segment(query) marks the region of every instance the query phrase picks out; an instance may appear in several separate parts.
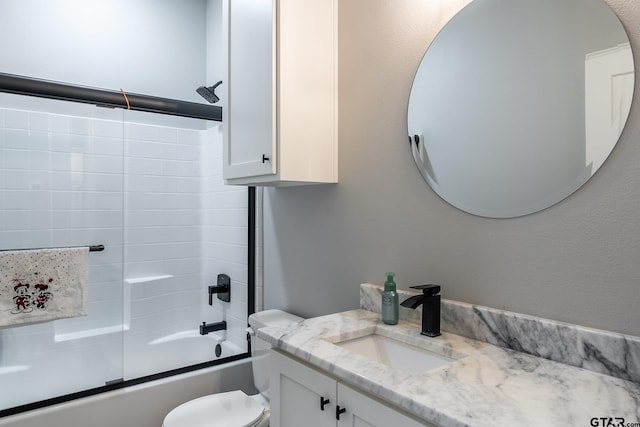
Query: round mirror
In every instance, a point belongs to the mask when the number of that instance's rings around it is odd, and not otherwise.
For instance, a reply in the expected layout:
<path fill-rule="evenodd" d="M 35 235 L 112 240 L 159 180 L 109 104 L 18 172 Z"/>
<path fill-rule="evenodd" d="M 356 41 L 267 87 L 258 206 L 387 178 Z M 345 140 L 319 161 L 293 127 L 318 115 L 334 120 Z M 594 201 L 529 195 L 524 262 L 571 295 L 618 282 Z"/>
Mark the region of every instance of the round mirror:
<path fill-rule="evenodd" d="M 488 217 L 505 218 L 526 215 L 546 208 L 564 199 L 588 180 L 602 164 L 615 146 L 629 113 L 634 85 L 634 66 L 629 40 L 619 19 L 602 0 L 475 0 L 459 12 L 442 30 L 430 45 L 421 63 L 412 86 L 408 110 L 408 130 L 412 153 L 422 175 L 436 193 L 455 207 L 472 214 Z"/>

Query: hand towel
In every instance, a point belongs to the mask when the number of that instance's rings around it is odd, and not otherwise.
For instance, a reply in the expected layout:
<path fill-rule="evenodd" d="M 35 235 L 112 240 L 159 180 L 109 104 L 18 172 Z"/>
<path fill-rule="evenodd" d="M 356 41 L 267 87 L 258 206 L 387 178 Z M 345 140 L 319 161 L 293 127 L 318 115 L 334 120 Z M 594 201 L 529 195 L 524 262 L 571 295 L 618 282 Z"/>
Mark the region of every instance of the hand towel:
<path fill-rule="evenodd" d="M 88 259 L 89 247 L 75 248 L 63 248 L 5 251 L 0 251 L 0 326 L 16 325 L 79 316 L 87 314 Z"/>

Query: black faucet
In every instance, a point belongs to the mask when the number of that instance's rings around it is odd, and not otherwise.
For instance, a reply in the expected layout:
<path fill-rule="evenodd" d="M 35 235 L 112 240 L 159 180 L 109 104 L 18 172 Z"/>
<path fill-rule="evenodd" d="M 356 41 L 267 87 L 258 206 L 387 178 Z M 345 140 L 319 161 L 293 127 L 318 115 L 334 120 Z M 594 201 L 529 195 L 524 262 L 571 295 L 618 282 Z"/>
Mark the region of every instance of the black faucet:
<path fill-rule="evenodd" d="M 219 321 L 221 322 L 216 322 L 208 324 L 205 322 L 202 323 L 199 328 L 200 332 L 201 335 L 205 335 L 211 332 L 213 332 L 227 329 L 227 325 L 226 321 Z"/>
<path fill-rule="evenodd" d="M 423 294 L 410 297 L 401 303 L 402 306 L 414 309 L 423 304 L 422 313 L 422 329 L 421 334 L 431 337 L 436 337 L 440 335 L 440 309 L 441 295 L 439 295 L 441 288 L 439 285 L 428 284 L 426 285 L 411 286 L 412 289 L 422 290 Z"/>
<path fill-rule="evenodd" d="M 231 293 L 230 284 L 230 277 L 225 274 L 218 274 L 217 279 L 217 284 L 208 286 L 209 305 L 213 305 L 213 294 L 217 294 L 218 299 L 226 302 L 230 302 L 230 291 Z"/>

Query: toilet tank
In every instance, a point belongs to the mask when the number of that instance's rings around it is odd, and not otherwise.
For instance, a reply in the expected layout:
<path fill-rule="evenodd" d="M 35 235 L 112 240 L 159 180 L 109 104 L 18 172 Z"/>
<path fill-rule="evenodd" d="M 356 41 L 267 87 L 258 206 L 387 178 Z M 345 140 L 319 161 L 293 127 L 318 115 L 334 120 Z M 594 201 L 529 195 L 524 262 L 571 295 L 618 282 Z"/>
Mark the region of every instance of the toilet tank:
<path fill-rule="evenodd" d="M 260 328 L 273 326 L 284 327 L 301 322 L 303 318 L 294 315 L 280 310 L 266 310 L 261 312 L 255 313 L 249 316 L 249 331 L 251 342 L 252 364 L 254 380 L 254 384 L 259 392 L 268 400 L 269 376 L 269 351 L 272 345 L 257 337 L 255 332 Z"/>

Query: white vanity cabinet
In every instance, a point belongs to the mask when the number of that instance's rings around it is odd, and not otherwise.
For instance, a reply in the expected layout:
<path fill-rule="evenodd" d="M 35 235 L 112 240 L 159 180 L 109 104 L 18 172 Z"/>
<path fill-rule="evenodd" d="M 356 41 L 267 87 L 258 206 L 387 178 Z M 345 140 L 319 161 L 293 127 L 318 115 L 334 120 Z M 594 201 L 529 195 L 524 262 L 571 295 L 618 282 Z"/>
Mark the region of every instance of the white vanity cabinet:
<path fill-rule="evenodd" d="M 272 349 L 270 357 L 271 369 L 269 381 L 270 393 L 270 427 L 336 427 L 336 381 L 331 378 Z"/>
<path fill-rule="evenodd" d="M 286 355 L 274 350 L 271 355 L 270 396 L 271 416 L 270 427 L 394 427 L 435 427 L 427 422 L 420 422 L 400 412 L 372 397 L 362 393 L 339 381 Z"/>
<path fill-rule="evenodd" d="M 337 182 L 337 0 L 224 0 L 223 15 L 227 67 L 223 80 L 224 122 L 223 177 L 227 184 L 250 185 L 294 185 Z"/>

